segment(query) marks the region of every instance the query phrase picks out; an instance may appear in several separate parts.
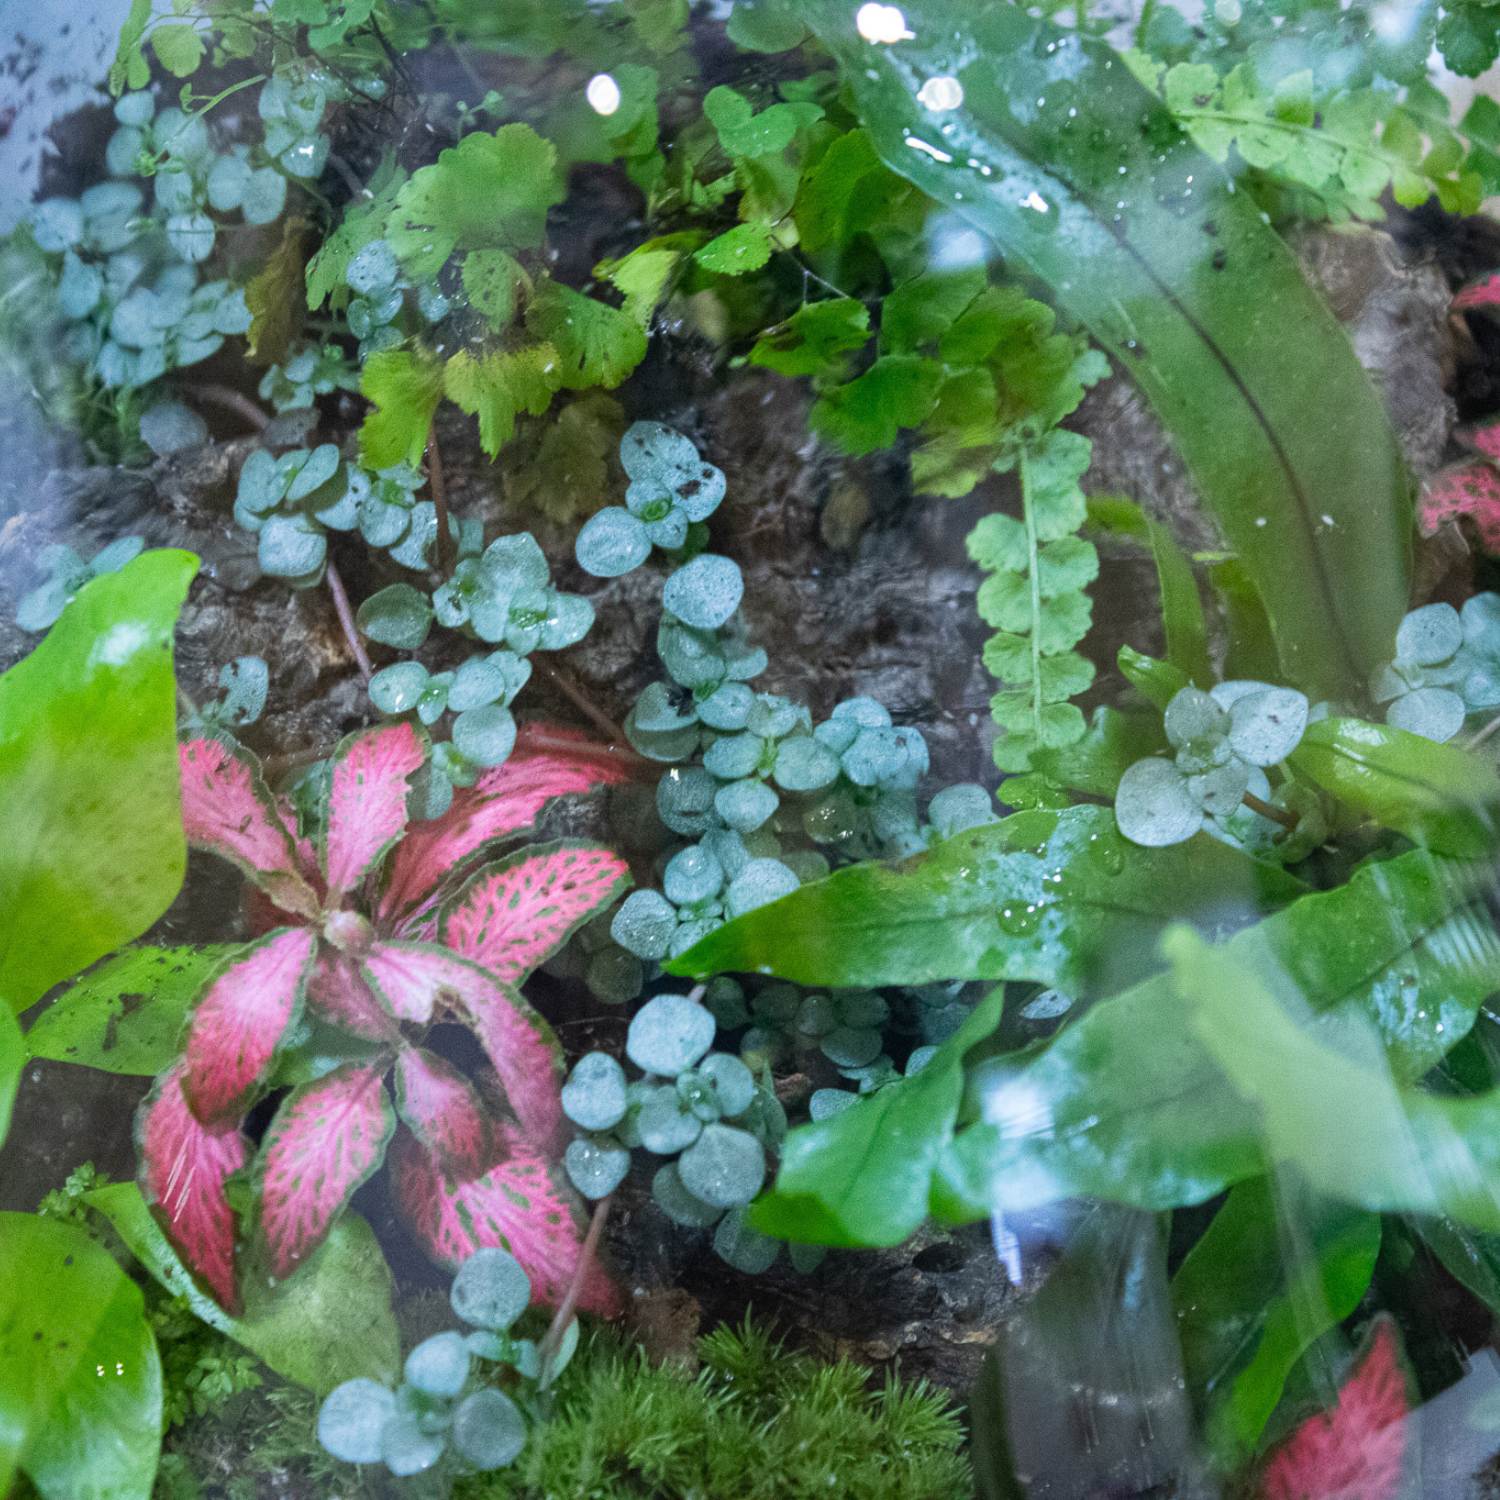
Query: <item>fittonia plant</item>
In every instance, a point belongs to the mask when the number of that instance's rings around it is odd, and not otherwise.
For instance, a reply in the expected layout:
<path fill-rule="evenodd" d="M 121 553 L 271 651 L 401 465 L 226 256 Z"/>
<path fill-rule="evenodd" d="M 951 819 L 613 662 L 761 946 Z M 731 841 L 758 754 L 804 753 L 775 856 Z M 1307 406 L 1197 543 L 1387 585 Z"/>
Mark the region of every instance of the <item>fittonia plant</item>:
<path fill-rule="evenodd" d="M 550 1027 L 521 997 L 518 986 L 588 916 L 613 900 L 629 879 L 625 864 L 605 849 L 570 842 L 525 849 L 475 870 L 483 851 L 524 829 L 549 798 L 619 779 L 619 770 L 582 739 L 551 730 L 544 750 L 524 733 L 510 762 L 457 797 L 444 818 L 408 828 L 407 805 L 413 782 L 427 771 L 427 748 L 419 730 L 405 724 L 368 731 L 345 741 L 331 761 L 326 817 L 314 837 L 300 837 L 291 808 L 268 793 L 252 758 L 210 738 L 188 741 L 181 751 L 184 824 L 190 843 L 234 862 L 258 888 L 254 908 L 260 933 L 210 979 L 194 1007 L 181 1059 L 159 1078 L 137 1119 L 143 1190 L 184 1259 L 225 1307 L 235 1307 L 245 1258 L 276 1279 L 291 1275 L 320 1244 L 355 1190 L 387 1160 L 397 1207 L 433 1259 L 455 1266 L 482 1246 L 507 1246 L 524 1267 L 539 1300 L 556 1304 L 579 1265 L 580 1235 L 568 1189 L 550 1159 L 561 1124 L 561 1056 Z M 429 1026 L 446 1019 L 471 1030 L 494 1071 L 472 1079 L 423 1044 Z M 259 1098 L 290 1083 L 254 1161 L 242 1122 Z M 614 1297 L 606 1277 L 590 1268 L 580 1306 L 605 1309 Z M 242 1171 L 251 1177 L 255 1211 L 240 1217 L 227 1182 Z M 504 1113 L 484 1101 L 492 1090 L 504 1096 Z"/>
<path fill-rule="evenodd" d="M 466 1334 L 453 1330 L 436 1333 L 415 1346 L 406 1357 L 401 1384 L 394 1392 L 374 1380 L 360 1377 L 338 1385 L 321 1404 L 317 1427 L 318 1441 L 333 1457 L 355 1464 L 383 1463 L 392 1475 L 405 1477 L 429 1470 L 450 1450 L 458 1464 L 473 1471 L 488 1471 L 508 1466 L 520 1456 L 528 1437 L 528 1424 L 540 1418 L 542 1362 L 538 1343 L 511 1332 L 531 1303 L 532 1289 L 524 1268 L 505 1249 L 485 1248 L 476 1251 L 459 1266 L 450 1294 L 451 1309 L 472 1330 Z M 560 1372 L 578 1343 L 577 1320 L 573 1320 L 545 1374 L 549 1380 Z M 498 1389 L 487 1376 L 504 1372 L 512 1394 Z"/>

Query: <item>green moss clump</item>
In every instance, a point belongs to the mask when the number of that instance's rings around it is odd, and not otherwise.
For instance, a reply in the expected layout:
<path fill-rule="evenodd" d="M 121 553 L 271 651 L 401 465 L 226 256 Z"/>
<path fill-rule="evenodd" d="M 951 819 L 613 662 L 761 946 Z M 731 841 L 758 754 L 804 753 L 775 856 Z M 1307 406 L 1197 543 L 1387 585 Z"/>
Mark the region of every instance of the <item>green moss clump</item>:
<path fill-rule="evenodd" d="M 903 1385 L 892 1377 L 872 1390 L 867 1370 L 846 1360 L 826 1365 L 787 1350 L 747 1319 L 740 1329 L 721 1328 L 699 1343 L 703 1367 L 696 1378 L 672 1366 L 654 1367 L 642 1353 L 597 1336 L 559 1383 L 556 1416 L 534 1438 L 513 1469 L 462 1479 L 454 1489 L 454 1500 L 761 1500 L 794 1500 L 838 1494 L 842 1500 L 957 1500 L 973 1493 L 961 1422 L 947 1395 L 923 1382 Z"/>

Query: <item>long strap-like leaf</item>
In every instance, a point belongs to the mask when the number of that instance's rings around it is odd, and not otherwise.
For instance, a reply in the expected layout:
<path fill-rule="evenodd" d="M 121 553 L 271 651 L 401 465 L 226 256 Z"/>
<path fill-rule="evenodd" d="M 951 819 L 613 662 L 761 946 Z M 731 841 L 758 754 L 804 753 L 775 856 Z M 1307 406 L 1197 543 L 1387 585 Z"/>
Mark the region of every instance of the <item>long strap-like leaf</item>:
<path fill-rule="evenodd" d="M 1133 378 L 1152 403 L 1266 602 L 1287 677 L 1313 694 L 1348 696 L 1387 652 L 1407 598 L 1411 495 L 1395 437 L 1377 394 L 1328 308 L 1306 283 L 1288 249 L 1226 172 L 1191 144 L 1167 110 L 1106 46 L 1033 17 L 1007 0 L 910 0 L 902 8 L 909 37 L 888 44 L 861 37 L 852 0 L 805 0 L 799 11 L 838 59 L 885 162 L 992 238 L 1006 257 L 1025 265 Z M 958 90 L 922 88 L 932 79 L 956 80 L 963 93 L 957 108 L 929 109 L 921 99 L 950 105 Z"/>

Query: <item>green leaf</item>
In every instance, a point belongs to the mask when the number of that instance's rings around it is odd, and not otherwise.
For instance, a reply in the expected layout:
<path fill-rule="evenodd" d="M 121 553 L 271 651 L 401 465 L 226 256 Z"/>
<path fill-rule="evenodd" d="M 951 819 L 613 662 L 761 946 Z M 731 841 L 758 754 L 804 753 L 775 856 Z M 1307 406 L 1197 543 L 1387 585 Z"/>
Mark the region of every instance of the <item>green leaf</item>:
<path fill-rule="evenodd" d="M 1154 1210 L 1201 1202 L 1265 1168 L 1264 1142 L 1256 1109 L 1235 1095 L 1194 1026 L 1194 1007 L 1167 975 L 1159 975 L 1094 1006 L 1059 1034 L 1035 1060 L 989 1080 L 991 1119 L 1005 1121 L 1009 1109 L 1044 1101 L 1050 1126 L 1044 1133 L 984 1122 L 961 1132 L 945 1165 L 945 1215 L 962 1219 L 987 1215 L 993 1189 L 1012 1196 L 1017 1211 L 1028 1203 L 1089 1193 Z M 1385 1063 L 1397 1083 L 1418 1079 L 1469 1031 L 1478 1008 L 1500 984 L 1500 939 L 1482 901 L 1486 871 L 1416 851 L 1359 870 L 1347 885 L 1303 898 L 1230 939 L 1218 952 L 1288 1002 L 1311 1007 L 1329 1037 L 1360 1034 L 1373 1022 L 1385 1049 Z M 1327 1139 L 1330 1151 L 1342 1152 L 1355 1130 L 1352 1120 Z"/>
<path fill-rule="evenodd" d="M 0 1487 L 7 1491 L 18 1466 L 45 1500 L 149 1500 L 157 1467 L 162 1419 L 162 1373 L 154 1340 L 145 1319 L 143 1295 L 104 1247 L 75 1226 L 20 1213 L 0 1213 Z"/>
<path fill-rule="evenodd" d="M 178 787 L 175 692 L 171 648 L 176 617 L 199 562 L 186 551 L 145 552 L 118 572 L 95 578 L 79 592 L 38 648 L 0 677 L 0 869 L 0 996 L 16 1011 L 27 1008 L 53 985 L 142 933 L 170 905 L 182 882 L 186 859 Z"/>
<path fill-rule="evenodd" d="M 505 251 L 491 248 L 472 251 L 464 257 L 461 267 L 461 278 L 464 291 L 474 308 L 483 315 L 494 331 L 501 332 L 511 323 L 516 307 L 517 291 L 524 274 L 518 262 Z"/>
<path fill-rule="evenodd" d="M 24 1045 L 30 1055 L 125 1075 L 152 1076 L 167 1069 L 178 1056 L 185 1018 L 212 973 L 240 946 L 223 944 L 198 947 L 138 947 L 125 950 L 83 976 L 56 997 L 30 1026 Z"/>
<path fill-rule="evenodd" d="M 615 387 L 637 367 L 646 352 L 646 336 L 638 323 L 624 312 L 550 280 L 540 289 L 528 307 L 525 322 L 534 335 L 555 347 L 559 358 L 559 383 L 566 389 L 580 390 L 595 386 Z"/>
<path fill-rule="evenodd" d="M 490 354 L 477 358 L 464 349 L 452 357 L 443 369 L 444 387 L 447 397 L 468 414 L 478 416 L 481 446 L 493 458 L 512 435 L 518 411 L 540 416 L 550 404 L 560 375 L 558 353 L 548 344 L 537 344 L 514 352 Z"/>
<path fill-rule="evenodd" d="M 1500 1091 L 1457 1100 L 1402 1086 L 1387 1068 L 1372 1018 L 1329 1036 L 1310 1026 L 1302 997 L 1277 991 L 1270 979 L 1225 949 L 1213 949 L 1188 929 L 1176 929 L 1163 940 L 1178 991 L 1188 1008 L 1190 1026 L 1254 1117 L 1266 1158 L 1293 1166 L 1314 1191 L 1376 1211 L 1442 1213 L 1486 1231 L 1500 1228 Z"/>
<path fill-rule="evenodd" d="M 246 284 L 244 296 L 252 320 L 247 339 L 249 356 L 263 364 L 280 363 L 286 359 L 301 324 L 301 298 L 296 294 L 305 281 L 304 244 L 308 228 L 306 221 L 297 217 L 290 217 L 283 222 L 281 240 L 260 269 Z"/>
<path fill-rule="evenodd" d="M 1160 714 L 1147 712 L 1124 712 L 1105 706 L 1096 709 L 1085 734 L 1073 743 L 1059 748 L 1034 750 L 1031 757 L 1034 768 L 1056 786 L 1112 800 L 1124 771 L 1137 761 L 1167 748 Z"/>
<path fill-rule="evenodd" d="M 1001 1016 L 1003 990 L 996 990 L 979 1002 L 962 1025 L 915 1075 L 892 1083 L 834 1115 L 792 1131 L 783 1144 L 775 1186 L 750 1209 L 749 1222 L 762 1232 L 798 1242 L 842 1246 L 892 1246 L 909 1238 L 925 1221 L 934 1170 L 953 1133 L 964 1088 L 964 1058 L 995 1031 Z"/>
<path fill-rule="evenodd" d="M 870 335 L 869 310 L 863 303 L 851 297 L 841 297 L 806 305 L 786 321 L 763 332 L 749 355 L 749 361 L 786 376 L 824 376 L 842 372 L 846 355 L 866 345 Z"/>
<path fill-rule="evenodd" d="M 8 1008 L 0 1007 L 0 1147 L 4 1144 L 8 1132 L 14 1099 L 27 1052 L 18 1024 Z"/>
<path fill-rule="evenodd" d="M 623 311 L 643 328 L 649 327 L 657 309 L 668 293 L 683 261 L 706 240 L 705 232 L 695 230 L 677 232 L 648 240 L 620 259 L 603 261 L 594 270 L 595 276 L 609 281 L 624 297 Z"/>
<path fill-rule="evenodd" d="M 553 146 L 524 123 L 512 123 L 493 133 L 475 132 L 463 137 L 457 146 L 442 151 L 436 163 L 418 170 L 399 190 L 387 234 L 394 251 L 415 277 L 436 272 L 456 249 L 501 248 L 537 248 L 543 240 L 548 210 L 563 199 L 565 187 Z"/>
<path fill-rule="evenodd" d="M 708 271 L 731 276 L 743 275 L 761 268 L 769 261 L 772 246 L 770 225 L 760 222 L 751 222 L 738 225 L 713 239 L 696 251 L 694 259 Z"/>
<path fill-rule="evenodd" d="M 926 853 L 897 864 L 864 863 L 848 867 L 722 925 L 665 968 L 700 979 L 721 972 L 763 973 L 810 985 L 848 987 L 922 984 L 950 979 L 1029 980 L 1075 992 L 1105 993 L 1152 968 L 1151 935 L 1183 912 L 1200 911 L 1213 923 L 1231 911 L 1257 911 L 1295 894 L 1299 883 L 1206 837 L 1168 852 L 1129 845 L 1117 832 L 1111 809 L 1082 805 L 1063 811 L 1028 811 L 945 840 Z"/>
<path fill-rule="evenodd" d="M 247 1348 L 278 1374 L 321 1395 L 346 1380 L 365 1376 L 389 1384 L 400 1370 L 400 1341 L 391 1306 L 392 1278 L 374 1234 L 360 1215 L 347 1210 L 338 1219 L 324 1243 L 290 1279 L 273 1286 L 259 1273 L 243 1276 L 245 1311 L 232 1317 L 199 1288 L 161 1232 L 135 1183 L 120 1183 L 86 1193 L 85 1201 L 108 1219 L 140 1264 L 172 1295 L 184 1297 L 195 1316 Z"/>
<path fill-rule="evenodd" d="M 359 434 L 361 456 L 367 467 L 378 470 L 404 464 L 418 469 L 422 464 L 436 407 L 443 392 L 443 365 L 417 352 L 395 350 L 373 354 L 365 360 L 361 374 L 361 392 L 376 408 L 366 415 Z"/>
<path fill-rule="evenodd" d="M 724 151 L 733 157 L 755 157 L 783 151 L 792 142 L 799 125 L 810 118 L 815 119 L 823 113 L 814 106 L 777 103 L 758 113 L 749 100 L 732 88 L 720 84 L 710 90 L 703 99 L 703 111 L 714 127 Z"/>
<path fill-rule="evenodd" d="M 726 28 L 729 39 L 739 47 L 754 51 L 772 53 L 786 51 L 800 44 L 807 34 L 807 29 L 787 0 L 736 0 Z"/>
<path fill-rule="evenodd" d="M 1160 709 L 1164 709 L 1171 700 L 1182 688 L 1190 685 L 1186 673 L 1171 663 L 1147 656 L 1128 646 L 1122 646 L 1117 653 L 1117 665 L 1122 675 L 1150 702 Z"/>
<path fill-rule="evenodd" d="M 981 265 L 956 271 L 936 270 L 925 271 L 895 287 L 885 299 L 882 311 L 880 342 L 883 353 L 912 353 L 935 342 L 950 329 L 985 286 L 985 271 Z"/>
<path fill-rule="evenodd" d="M 184 22 L 157 25 L 150 33 L 150 44 L 164 68 L 175 77 L 186 78 L 197 70 L 206 52 L 202 35 L 193 25 Z"/>
<path fill-rule="evenodd" d="M 913 356 L 883 356 L 854 381 L 826 392 L 811 409 L 808 422 L 813 430 L 850 456 L 860 456 L 892 446 L 901 427 L 917 427 L 931 412 L 943 379 L 943 367 L 934 360 Z"/>
<path fill-rule="evenodd" d="M 1296 1362 L 1317 1338 L 1351 1314 L 1368 1288 L 1381 1244 L 1381 1221 L 1373 1214 L 1300 1191 L 1293 1179 L 1260 1177 L 1233 1188 L 1172 1279 L 1172 1292 L 1188 1388 L 1201 1405 L 1208 1440 L 1224 1468 L 1236 1467 L 1252 1455 Z"/>
<path fill-rule="evenodd" d="M 1351 697 L 1361 689 L 1393 635 L 1408 596 L 1411 497 L 1395 437 L 1379 397 L 1338 324 L 1247 192 L 1231 192 L 1227 175 L 1183 136 L 1166 109 L 1103 44 L 1006 4 L 976 8 L 962 0 L 915 0 L 902 8 L 912 41 L 874 47 L 859 35 L 847 0 L 810 0 L 798 11 L 835 55 L 886 164 L 995 240 L 1006 259 L 1038 276 L 1107 353 L 1136 379 L 1179 447 L 1205 500 L 1266 601 L 1288 680 L 1316 696 Z M 917 80 L 953 73 L 953 35 L 964 35 L 970 61 L 956 73 L 965 91 L 963 166 L 910 146 L 932 135 L 931 119 L 913 92 Z M 1098 208 L 1099 184 L 1107 178 L 1120 220 Z M 996 181 L 1027 185 L 1027 193 L 989 191 L 980 170 Z M 1324 413 L 1339 412 L 1339 441 L 1330 441 Z M 1266 308 L 1275 308 L 1275 337 L 1265 327 Z M 836 202 L 822 222 L 839 222 Z"/>
<path fill-rule="evenodd" d="M 1481 856 L 1493 849 L 1496 841 L 1495 813 L 1500 807 L 1500 776 L 1492 763 L 1454 744 L 1438 744 L 1402 729 L 1351 718 L 1334 718 L 1311 724 L 1287 761 L 1297 776 L 1313 784 L 1362 817 L 1399 832 L 1438 853 L 1460 857 Z"/>
<path fill-rule="evenodd" d="M 314 310 L 345 287 L 345 274 L 351 260 L 365 246 L 383 237 L 387 220 L 394 208 L 398 194 L 406 180 L 391 157 L 386 157 L 367 188 L 372 196 L 351 206 L 337 229 L 331 233 L 306 267 L 307 303 Z"/>
<path fill-rule="evenodd" d="M 152 17 L 153 0 L 131 0 L 130 9 L 120 32 L 116 54 L 108 72 L 108 86 L 112 94 L 118 95 L 128 88 L 134 90 L 146 88 L 150 81 L 151 71 L 143 50 L 146 30 Z"/>

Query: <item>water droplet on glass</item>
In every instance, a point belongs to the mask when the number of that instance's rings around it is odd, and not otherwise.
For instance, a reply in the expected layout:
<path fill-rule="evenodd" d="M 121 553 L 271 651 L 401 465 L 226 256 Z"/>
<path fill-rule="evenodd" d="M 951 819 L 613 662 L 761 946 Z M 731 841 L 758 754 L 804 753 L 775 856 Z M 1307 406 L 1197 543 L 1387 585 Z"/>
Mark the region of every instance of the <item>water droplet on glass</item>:
<path fill-rule="evenodd" d="M 594 76 L 586 86 L 585 97 L 590 106 L 601 116 L 610 116 L 617 112 L 622 102 L 622 95 L 619 85 L 613 77 L 607 73 L 601 73 Z"/>
<path fill-rule="evenodd" d="M 950 75 L 941 75 L 927 79 L 918 92 L 917 99 L 925 108 L 934 113 L 951 111 L 960 107 L 964 99 L 964 91 L 959 79 Z"/>

